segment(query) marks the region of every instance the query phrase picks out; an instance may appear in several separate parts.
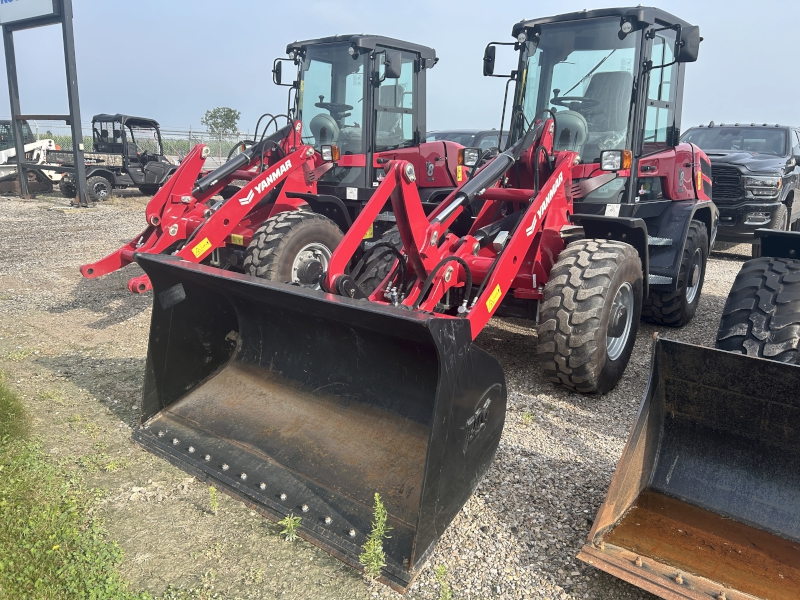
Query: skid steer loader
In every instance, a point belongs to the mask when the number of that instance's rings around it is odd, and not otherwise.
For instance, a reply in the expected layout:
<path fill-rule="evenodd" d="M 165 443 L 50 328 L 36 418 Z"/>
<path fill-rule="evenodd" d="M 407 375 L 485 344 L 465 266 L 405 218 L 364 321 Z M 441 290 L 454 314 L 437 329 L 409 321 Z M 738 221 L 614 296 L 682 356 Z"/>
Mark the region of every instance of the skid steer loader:
<path fill-rule="evenodd" d="M 274 83 L 291 87 L 289 115 L 263 115 L 256 127 L 256 139 L 240 153 L 209 174 L 202 172 L 208 150 L 198 145 L 146 207 L 147 228 L 131 242 L 101 260 L 81 267 L 82 276 L 95 279 L 133 262 L 133 253 L 178 253 L 182 258 L 264 278 L 318 288 L 319 275 L 325 271 L 333 248 L 379 184 L 386 160 L 400 158 L 412 161 L 423 176 L 418 183 L 429 211 L 462 180 L 464 165 L 458 164 L 460 146 L 450 141 L 425 142 L 426 74 L 438 62 L 434 49 L 403 41 L 372 35 L 347 35 L 297 42 L 287 45 L 288 59 L 275 59 Z M 393 216 L 386 212 L 366 235 L 367 243 L 393 226 Z M 134 293 L 151 289 L 147 276 L 131 279 L 128 288 Z M 283 62 L 295 65 L 298 73 L 291 84 L 282 83 Z M 378 284 L 367 276 L 363 284 L 367 289 Z M 277 131 L 268 135 L 273 124 Z"/>
<path fill-rule="evenodd" d="M 723 311 L 715 350 L 656 338 L 654 345 L 651 372 L 640 410 L 605 499 L 578 558 L 666 599 L 785 600 L 800 598 L 800 395 L 800 233 L 763 230 L 755 232 L 762 242 L 763 256 L 745 263 L 735 281 Z"/>
<path fill-rule="evenodd" d="M 644 117 L 650 71 L 643 70 L 655 42 L 645 32 L 660 30 L 648 9 L 630 33 L 620 37 L 623 12 L 582 13 L 537 21 L 515 34 L 523 70 L 516 73 L 509 148 L 473 168 L 463 182 L 429 213 L 418 181 L 428 173 L 399 155 L 383 164 L 383 179 L 329 257 L 319 291 L 234 273 L 164 255 L 138 252 L 136 259 L 155 286 L 141 426 L 133 438 L 149 450 L 219 486 L 273 518 L 301 516 L 301 534 L 354 567 L 369 533 L 374 493 L 383 498 L 393 532 L 384 544 L 387 559 L 381 580 L 404 591 L 420 571 L 439 537 L 475 489 L 494 456 L 504 424 L 507 392 L 502 366 L 473 342 L 492 317 L 507 315 L 539 320 L 539 354 L 547 377 L 580 392 L 606 392 L 622 377 L 636 337 L 643 298 L 659 284 L 648 267 L 651 234 L 661 236 L 658 248 L 670 248 L 696 303 L 716 215 L 702 165 L 708 161 L 699 149 L 678 142 Z M 601 61 L 609 69 L 629 69 L 642 84 L 608 88 L 589 105 L 606 111 L 622 101 L 634 118 L 617 137 L 597 137 L 595 152 L 584 150 L 590 121 L 577 110 L 555 111 L 554 74 L 566 61 L 577 64 L 572 83 L 600 74 Z M 616 193 L 604 197 L 626 214 L 578 214 L 579 199 L 619 179 Z M 362 253 L 362 240 L 390 206 L 398 230 Z M 376 254 L 388 255 L 381 284 L 366 292 L 359 281 Z M 669 49 L 681 65 L 697 56 L 681 49 L 696 42 L 697 30 L 688 27 Z M 668 131 L 679 131 L 678 114 L 672 103 Z M 474 209 L 477 215 L 463 231 L 457 225 Z M 632 191 L 660 189 L 652 201 Z M 647 137 L 655 137 L 651 154 L 644 154 Z M 602 60 L 622 48 L 620 61 Z M 702 228 L 690 247 L 691 227 Z M 602 77 L 605 86 L 622 78 Z M 681 69 L 670 80 L 680 84 Z M 689 261 L 679 263 L 690 246 Z M 581 204 L 603 209 L 601 202 Z"/>

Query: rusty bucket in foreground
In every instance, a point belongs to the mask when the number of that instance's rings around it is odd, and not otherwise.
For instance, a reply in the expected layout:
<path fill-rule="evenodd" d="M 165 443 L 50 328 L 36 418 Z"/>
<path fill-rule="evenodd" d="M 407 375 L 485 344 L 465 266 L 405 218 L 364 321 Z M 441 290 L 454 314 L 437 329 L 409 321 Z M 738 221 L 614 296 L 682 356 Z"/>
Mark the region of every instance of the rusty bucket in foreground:
<path fill-rule="evenodd" d="M 506 385 L 500 364 L 490 355 L 472 344 L 468 322 L 376 305 L 152 255 L 136 257 L 154 285 L 154 301 L 142 409 L 142 424 L 133 438 L 149 450 L 249 504 L 274 520 L 292 513 L 303 518 L 299 534 L 358 569 L 360 550 L 371 530 L 374 493 L 379 493 L 387 509 L 391 537 L 384 542 L 387 561 L 381 580 L 403 592 L 418 573 L 439 537 L 473 492 L 491 462 L 500 439 L 506 409 Z"/>
<path fill-rule="evenodd" d="M 578 556 L 582 560 L 663 598 L 795 600 L 800 597 L 800 367 L 656 338 L 649 382 L 639 413 L 604 502 L 599 511 L 587 542 Z"/>

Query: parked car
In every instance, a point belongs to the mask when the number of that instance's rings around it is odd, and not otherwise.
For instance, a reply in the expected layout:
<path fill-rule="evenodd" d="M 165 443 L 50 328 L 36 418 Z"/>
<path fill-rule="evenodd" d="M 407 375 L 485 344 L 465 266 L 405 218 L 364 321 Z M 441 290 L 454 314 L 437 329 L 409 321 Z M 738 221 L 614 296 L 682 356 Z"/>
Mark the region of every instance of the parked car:
<path fill-rule="evenodd" d="M 783 230 L 800 230 L 800 205 L 795 210 L 794 199 L 800 184 L 800 128 L 789 126 L 748 124 L 716 125 L 712 122 L 707 126 L 694 127 L 683 133 L 682 141 L 696 144 L 707 154 L 711 162 L 712 176 L 712 198 L 720 212 L 718 242 L 753 243 L 753 256 L 760 256 L 760 243 L 754 237 L 754 231 L 759 228 Z"/>
<path fill-rule="evenodd" d="M 487 150 L 504 146 L 507 139 L 507 132 L 503 132 L 501 141 L 498 130 L 494 129 L 488 130 L 482 130 L 476 129 L 472 130 L 464 129 L 462 130 L 451 130 L 431 131 L 426 134 L 426 141 L 452 141 L 466 147 L 475 148 L 479 148 L 483 150 Z"/>

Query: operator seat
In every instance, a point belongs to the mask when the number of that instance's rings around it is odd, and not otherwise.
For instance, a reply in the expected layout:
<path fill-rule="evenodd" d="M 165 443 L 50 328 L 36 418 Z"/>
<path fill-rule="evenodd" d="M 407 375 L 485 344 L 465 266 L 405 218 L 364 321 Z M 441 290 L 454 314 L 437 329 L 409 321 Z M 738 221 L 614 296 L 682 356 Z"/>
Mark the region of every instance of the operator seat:
<path fill-rule="evenodd" d="M 633 75 L 627 71 L 597 72 L 592 77 L 583 96 L 601 102 L 590 114 L 586 115 L 589 129 L 589 133 L 585 149 L 586 158 L 590 160 L 599 159 L 601 150 L 622 149 L 626 140 L 628 124 L 631 106 L 630 101 L 633 84 Z"/>
<path fill-rule="evenodd" d="M 556 128 L 554 142 L 555 150 L 560 151 L 564 150 L 577 152 L 582 158 L 585 144 L 588 136 L 588 126 L 586 118 L 577 111 L 568 110 L 557 112 L 555 118 Z"/>
<path fill-rule="evenodd" d="M 339 127 L 335 120 L 330 114 L 320 113 L 313 117 L 309 125 L 309 129 L 315 140 L 315 145 L 332 144 L 338 140 L 339 136 Z"/>

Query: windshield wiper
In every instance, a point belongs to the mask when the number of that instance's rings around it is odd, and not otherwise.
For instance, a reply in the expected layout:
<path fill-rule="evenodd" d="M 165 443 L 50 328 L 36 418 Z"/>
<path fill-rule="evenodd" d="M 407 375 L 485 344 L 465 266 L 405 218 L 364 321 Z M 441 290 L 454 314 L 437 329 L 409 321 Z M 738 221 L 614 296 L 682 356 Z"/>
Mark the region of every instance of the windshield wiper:
<path fill-rule="evenodd" d="M 580 80 L 571 88 L 566 92 L 562 96 L 568 97 L 570 92 L 571 92 L 580 85 L 594 73 L 605 62 L 615 53 L 617 49 L 613 49 L 610 54 L 605 57 Z"/>

